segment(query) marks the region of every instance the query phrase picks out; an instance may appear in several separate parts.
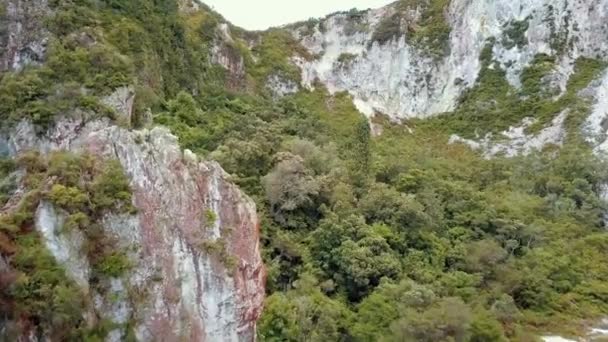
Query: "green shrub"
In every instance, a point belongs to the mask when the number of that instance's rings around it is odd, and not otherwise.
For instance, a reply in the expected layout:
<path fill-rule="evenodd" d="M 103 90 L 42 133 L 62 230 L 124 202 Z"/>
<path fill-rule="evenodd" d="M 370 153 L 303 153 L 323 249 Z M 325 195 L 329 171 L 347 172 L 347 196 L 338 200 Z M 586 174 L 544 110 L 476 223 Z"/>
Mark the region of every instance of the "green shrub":
<path fill-rule="evenodd" d="M 93 208 L 100 212 L 113 209 L 117 209 L 126 212 L 132 211 L 131 195 L 129 183 L 119 162 L 115 160 L 110 160 L 105 163 L 100 175 L 94 179 L 91 185 L 92 201 Z"/>
<path fill-rule="evenodd" d="M 49 194 L 49 198 L 52 203 L 64 209 L 71 211 L 78 210 L 82 208 L 89 203 L 89 198 L 87 194 L 83 192 L 79 189 L 74 187 L 67 187 L 60 184 L 54 184 Z"/>
<path fill-rule="evenodd" d="M 383 45 L 391 41 L 396 38 L 400 37 L 406 32 L 403 26 L 402 22 L 402 18 L 399 12 L 388 17 L 383 19 L 378 25 L 375 30 L 372 36 L 372 42 L 377 42 L 378 44 Z"/>
<path fill-rule="evenodd" d="M 372 36 L 372 42 L 377 42 L 382 45 L 396 38 L 399 38 L 405 35 L 409 42 L 434 56 L 443 56 L 446 52 L 446 48 L 451 29 L 447 21 L 445 12 L 450 4 L 450 0 L 401 0 L 395 4 L 396 11 L 394 14 L 383 19 L 378 25 Z M 407 15 L 411 10 L 421 9 L 422 13 L 420 20 L 416 25 L 409 26 Z"/>
<path fill-rule="evenodd" d="M 357 55 L 349 53 L 343 53 L 338 57 L 337 61 L 343 66 L 347 66 L 351 64 L 357 57 Z"/>
<path fill-rule="evenodd" d="M 112 253 L 101 258 L 99 262 L 94 265 L 94 267 L 97 273 L 102 276 L 115 278 L 120 277 L 126 273 L 132 266 L 130 261 L 126 255 L 121 253 Z"/>
<path fill-rule="evenodd" d="M 289 60 L 295 55 L 300 55 L 306 58 L 311 58 L 308 52 L 302 47 L 295 40 L 288 32 L 278 29 L 271 29 L 263 34 L 261 43 L 254 48 L 252 52 L 259 60 L 253 65 L 248 65 L 249 71 L 259 86 L 265 86 L 267 78 L 273 74 L 277 74 L 289 80 L 295 81 L 299 83 L 301 76 L 300 70 Z"/>
<path fill-rule="evenodd" d="M 510 49 L 516 46 L 519 48 L 523 48 L 527 43 L 526 33 L 529 27 L 529 17 L 521 21 L 513 21 L 505 25 L 505 29 L 504 34 L 507 39 L 503 42 L 504 48 Z"/>
<path fill-rule="evenodd" d="M 218 218 L 217 214 L 212 210 L 210 209 L 206 209 L 204 215 L 204 219 L 208 226 L 210 226 L 214 225 Z"/>
<path fill-rule="evenodd" d="M 535 96 L 546 97 L 554 94 L 547 93 L 547 89 L 543 89 L 542 79 L 555 68 L 555 57 L 542 54 L 540 54 L 536 55 L 530 66 L 523 70 L 521 75 L 522 89 L 524 96 Z"/>

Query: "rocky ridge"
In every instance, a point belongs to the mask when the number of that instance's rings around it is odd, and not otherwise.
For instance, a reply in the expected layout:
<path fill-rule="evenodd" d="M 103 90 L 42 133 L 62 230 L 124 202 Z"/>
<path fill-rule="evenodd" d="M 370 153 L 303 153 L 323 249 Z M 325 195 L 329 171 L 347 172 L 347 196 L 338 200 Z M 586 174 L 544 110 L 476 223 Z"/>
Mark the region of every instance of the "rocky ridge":
<path fill-rule="evenodd" d="M 293 35 L 317 58 L 313 60 L 295 59 L 302 69 L 302 83 L 310 88 L 317 78 L 332 92 L 349 91 L 361 112 L 369 116 L 377 112 L 387 115 L 394 119 L 421 118 L 455 110 L 461 95 L 475 84 L 481 69 L 480 54 L 490 39 L 495 40 L 492 50 L 492 58 L 495 62 L 494 67 L 505 69 L 508 82 L 516 88 L 521 87 L 521 74 L 538 53 L 556 56 L 558 60 L 549 78 L 552 84 L 563 93 L 577 57 L 608 59 L 608 28 L 605 19 L 608 8 L 608 2 L 603 0 L 559 1 L 507 0 L 501 1 L 471 0 L 452 0 L 445 9 L 444 18 L 451 31 L 446 41 L 433 42 L 441 44 L 441 52 L 430 53 L 424 45 L 411 40 L 416 33 L 425 10 L 424 1 L 416 2 L 400 19 L 399 25 L 408 29 L 384 42 L 374 41 L 374 34 L 387 18 L 391 18 L 398 9 L 396 4 L 354 15 L 347 12 L 329 16 L 312 27 L 303 25 L 292 28 Z"/>

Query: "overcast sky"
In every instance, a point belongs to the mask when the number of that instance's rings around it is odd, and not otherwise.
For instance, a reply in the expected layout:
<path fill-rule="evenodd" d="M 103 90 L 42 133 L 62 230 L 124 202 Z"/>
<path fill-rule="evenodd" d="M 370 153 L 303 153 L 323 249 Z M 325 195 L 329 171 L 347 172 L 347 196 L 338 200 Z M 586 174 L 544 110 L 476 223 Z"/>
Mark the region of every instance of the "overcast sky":
<path fill-rule="evenodd" d="M 307 19 L 313 17 L 322 17 L 330 13 L 338 11 L 348 10 L 354 7 L 361 9 L 374 8 L 380 7 L 386 4 L 393 2 L 395 0 L 201 0 L 213 8 L 235 25 L 251 30 L 262 30 L 273 26 L 277 26 Z"/>

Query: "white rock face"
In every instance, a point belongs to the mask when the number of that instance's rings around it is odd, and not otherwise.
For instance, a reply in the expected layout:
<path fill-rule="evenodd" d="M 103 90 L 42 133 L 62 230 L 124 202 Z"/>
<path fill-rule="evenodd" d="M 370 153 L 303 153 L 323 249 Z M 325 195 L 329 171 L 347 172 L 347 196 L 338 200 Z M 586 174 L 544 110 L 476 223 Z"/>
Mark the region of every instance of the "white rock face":
<path fill-rule="evenodd" d="M 452 29 L 449 41 L 449 54 L 436 60 L 408 43 L 407 36 L 388 42 L 384 47 L 372 42 L 372 35 L 381 20 L 395 11 L 391 6 L 367 12 L 361 20 L 367 30 L 349 31 L 347 14 L 336 14 L 322 21 L 323 31 L 318 24 L 311 36 L 305 28 L 295 29 L 293 34 L 314 55 L 320 55 L 318 59 L 311 61 L 296 59 L 302 70 L 303 84 L 310 87 L 316 78 L 324 83 L 331 92 L 347 91 L 355 97 L 355 102 L 363 113 L 370 115 L 377 111 L 395 118 L 427 117 L 434 114 L 451 111 L 456 107 L 458 99 L 464 91 L 474 85 L 481 67 L 479 56 L 488 39 L 494 37 L 497 41 L 493 50 L 493 57 L 506 72 L 508 81 L 517 88 L 520 84 L 519 73 L 540 53 L 558 56 L 559 64 L 552 81 L 555 85 L 563 90 L 573 69 L 572 64 L 577 58 L 583 56 L 607 59 L 608 49 L 608 0 L 452 0 L 445 18 Z M 522 32 L 525 44 L 521 46 L 513 45 L 507 30 L 517 21 L 527 21 L 527 29 Z M 351 60 L 346 65 L 339 62 L 340 57 L 348 54 Z M 418 16 L 414 13 L 406 24 L 415 25 Z"/>
<path fill-rule="evenodd" d="M 564 338 L 559 336 L 546 336 L 541 339 L 545 342 L 577 342 L 577 341 L 569 339 Z"/>
<path fill-rule="evenodd" d="M 51 204 L 43 201 L 39 206 L 36 213 L 36 229 L 41 233 L 45 245 L 58 262 L 63 265 L 68 275 L 82 288 L 84 293 L 89 293 L 89 276 L 90 270 L 88 261 L 85 253 L 83 253 L 83 247 L 85 240 L 82 234 L 78 230 L 65 231 L 63 227 L 65 216 L 57 212 Z"/>
<path fill-rule="evenodd" d="M 608 152 L 608 142 L 606 138 L 608 119 L 608 70 L 604 72 L 601 78 L 591 85 L 588 91 L 594 100 L 592 111 L 587 120 L 585 126 L 585 131 L 588 141 L 596 145 L 596 152 L 601 153 Z"/>
<path fill-rule="evenodd" d="M 219 24 L 216 32 L 217 36 L 211 47 L 211 62 L 218 65 L 222 66 L 227 72 L 226 86 L 232 89 L 239 89 L 245 86 L 245 60 L 242 55 L 235 46 L 235 42 L 230 30 L 230 26 L 226 23 Z"/>
<path fill-rule="evenodd" d="M 548 145 L 562 146 L 566 133 L 564 128 L 564 124 L 568 111 L 566 110 L 561 113 L 552 121 L 551 125 L 546 127 L 536 134 L 526 134 L 525 130 L 537 121 L 532 118 L 527 118 L 523 120 L 520 126 L 510 128 L 509 130 L 502 132 L 497 139 L 489 132 L 483 139 L 477 140 L 465 139 L 455 135 L 450 138 L 449 143 L 463 143 L 476 150 L 481 150 L 486 158 L 491 158 L 497 156 L 513 157 L 519 155 L 527 155 L 534 151 L 539 151 Z"/>
<path fill-rule="evenodd" d="M 279 75 L 273 74 L 268 79 L 266 83 L 266 87 L 272 94 L 275 99 L 279 99 L 288 95 L 294 94 L 299 91 L 300 87 L 297 83 L 291 80 L 283 78 Z"/>
<path fill-rule="evenodd" d="M 102 103 L 115 111 L 128 126 L 131 123 L 132 117 L 132 111 L 134 103 L 135 97 L 135 92 L 132 87 L 125 86 L 117 89 L 111 94 L 103 99 L 102 98 Z"/>

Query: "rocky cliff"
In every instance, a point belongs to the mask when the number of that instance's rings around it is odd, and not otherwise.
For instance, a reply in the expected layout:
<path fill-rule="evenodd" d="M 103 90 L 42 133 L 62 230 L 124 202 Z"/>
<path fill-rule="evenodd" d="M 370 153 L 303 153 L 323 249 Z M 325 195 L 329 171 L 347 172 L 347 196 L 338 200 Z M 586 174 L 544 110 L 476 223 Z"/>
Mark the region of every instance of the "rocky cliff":
<path fill-rule="evenodd" d="M 35 226 L 42 236 L 46 247 L 79 285 L 92 304 L 89 314 L 97 320 L 107 320 L 119 325 L 134 322 L 131 327 L 138 340 L 196 340 L 219 341 L 254 340 L 256 320 L 260 316 L 264 294 L 264 267 L 260 258 L 258 222 L 254 203 L 229 181 L 219 164 L 199 160 L 192 152 L 182 150 L 168 130 L 161 128 L 132 131 L 110 124 L 107 119 L 86 121 L 83 115 L 58 120 L 56 126 L 41 136 L 36 134 L 31 123 L 25 121 L 0 140 L 1 149 L 15 156 L 32 149 L 47 153 L 57 150 L 91 154 L 97 158 L 117 158 L 131 183 L 137 215 L 108 215 L 103 218 L 103 233 L 115 238 L 129 250 L 128 257 L 133 268 L 124 277 L 111 279 L 110 290 L 99 294 L 89 283 L 89 264 L 82 252 L 84 240 L 61 230 L 66 217 L 49 203 L 41 202 L 36 213 Z M 117 328 L 110 335 L 110 340 L 120 341 L 128 332 Z M 129 100 L 123 98 L 118 104 L 122 105 Z"/>
<path fill-rule="evenodd" d="M 429 116 L 455 110 L 462 94 L 475 85 L 482 68 L 481 53 L 491 39 L 492 43 L 491 57 L 497 68 L 504 69 L 509 83 L 516 88 L 521 88 L 521 72 L 532 63 L 537 54 L 555 56 L 558 61 L 547 78 L 559 91 L 564 92 L 577 57 L 608 59 L 608 27 L 605 20 L 608 9 L 608 2 L 601 0 L 567 1 L 506 0 L 502 1 L 476 0 L 455 0 L 450 1 L 401 1 L 380 9 L 363 12 L 348 12 L 332 15 L 317 23 L 292 27 L 293 35 L 317 58 L 312 60 L 297 59 L 301 66 L 303 83 L 310 87 L 317 78 L 332 91 L 347 91 L 352 94 L 359 109 L 368 116 L 378 112 L 396 119 Z"/>
<path fill-rule="evenodd" d="M 100 97 L 100 103 L 114 114 L 114 120 L 94 114 L 90 109 L 65 108 L 45 130 L 26 118 L 11 127 L 4 126 L 0 135 L 0 157 L 18 157 L 36 150 L 44 156 L 59 151 L 76 155 L 92 156 L 98 160 L 118 160 L 130 184 L 135 211 L 131 213 L 105 212 L 99 223 L 103 237 L 117 242 L 116 248 L 126 251 L 129 272 L 102 280 L 93 278 L 92 262 L 85 252 L 91 243 L 83 233 L 65 228 L 71 218 L 66 211 L 43 199 L 37 204 L 32 224 L 42 243 L 80 292 L 71 294 L 82 299 L 86 304 L 82 314 L 89 328 L 107 327 L 106 341 L 118 341 L 131 338 L 142 341 L 179 341 L 186 340 L 209 341 L 254 341 L 256 332 L 256 322 L 261 314 L 264 296 L 265 272 L 259 249 L 259 223 L 254 202 L 235 186 L 217 163 L 204 161 L 188 150 L 183 150 L 168 129 L 158 127 L 136 130 L 126 128 L 132 120 L 135 93 L 130 86 L 113 89 L 110 95 Z M 1 1 L 0 44 L 0 72 L 17 72 L 26 67 L 41 65 L 45 62 L 49 39 L 55 39 L 43 23 L 53 14 L 46 1 L 11 1 Z M 57 340 L 55 333 L 38 322 L 27 321 L 27 317 L 8 319 L 4 316 L 0 321 L 0 338 L 17 338 L 24 341 Z M 17 187 L 0 212 L 0 218 L 12 215 L 24 199 L 27 175 L 21 170 L 16 173 Z M 8 287 L 14 250 L 3 245 L 0 265 L 2 294 L 8 293 Z M 180 10 L 185 13 L 196 12 L 199 7 L 190 2 L 180 2 Z M 232 63 L 228 57 L 221 59 L 219 50 L 213 56 L 220 62 Z M 98 44 L 89 35 L 90 45 Z"/>

